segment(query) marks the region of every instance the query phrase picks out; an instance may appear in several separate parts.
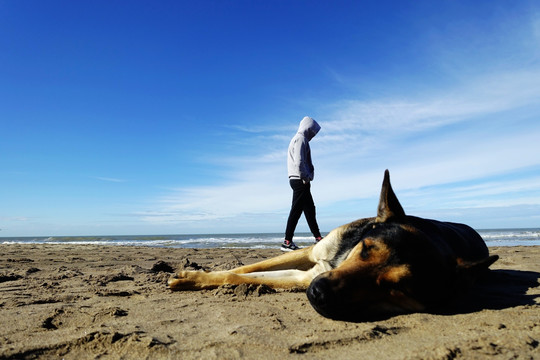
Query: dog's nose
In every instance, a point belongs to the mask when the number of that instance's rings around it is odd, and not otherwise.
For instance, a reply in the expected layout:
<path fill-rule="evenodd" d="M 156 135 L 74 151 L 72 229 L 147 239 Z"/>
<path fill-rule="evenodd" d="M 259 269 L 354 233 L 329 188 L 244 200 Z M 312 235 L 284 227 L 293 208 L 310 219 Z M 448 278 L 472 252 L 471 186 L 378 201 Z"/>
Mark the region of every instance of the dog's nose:
<path fill-rule="evenodd" d="M 318 278 L 313 281 L 308 288 L 307 293 L 308 298 L 312 303 L 314 302 L 318 304 L 325 302 L 326 295 L 324 295 L 328 292 L 329 286 L 329 281 L 325 278 Z"/>
<path fill-rule="evenodd" d="M 332 309 L 335 297 L 334 293 L 332 290 L 330 282 L 326 277 L 319 277 L 314 279 L 308 288 L 306 293 L 309 300 L 314 309 L 322 315 L 328 317 L 328 309 Z"/>

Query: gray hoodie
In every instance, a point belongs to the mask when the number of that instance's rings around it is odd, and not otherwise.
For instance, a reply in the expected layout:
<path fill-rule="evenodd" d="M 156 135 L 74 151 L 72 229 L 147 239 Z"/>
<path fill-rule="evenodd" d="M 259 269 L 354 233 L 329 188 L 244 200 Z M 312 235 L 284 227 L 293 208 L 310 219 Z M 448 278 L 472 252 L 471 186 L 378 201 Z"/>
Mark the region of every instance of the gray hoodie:
<path fill-rule="evenodd" d="M 321 128 L 319 124 L 314 119 L 306 116 L 301 120 L 297 134 L 293 137 L 289 145 L 287 161 L 288 169 L 288 175 L 290 179 L 314 180 L 314 167 L 312 163 L 309 141 L 318 133 Z"/>

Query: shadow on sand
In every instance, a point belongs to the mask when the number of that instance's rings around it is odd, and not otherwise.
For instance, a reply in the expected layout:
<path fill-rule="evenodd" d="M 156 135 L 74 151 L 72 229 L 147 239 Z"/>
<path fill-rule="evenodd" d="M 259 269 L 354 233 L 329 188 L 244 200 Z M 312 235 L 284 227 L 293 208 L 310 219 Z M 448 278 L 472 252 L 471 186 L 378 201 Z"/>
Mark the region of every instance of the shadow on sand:
<path fill-rule="evenodd" d="M 497 310 L 519 306 L 536 304 L 536 299 L 540 294 L 527 294 L 528 290 L 539 286 L 540 273 L 530 271 L 508 270 L 490 270 L 488 274 L 481 279 L 465 294 L 458 299 L 455 304 L 440 313 L 449 315 L 474 312 L 485 310 Z"/>

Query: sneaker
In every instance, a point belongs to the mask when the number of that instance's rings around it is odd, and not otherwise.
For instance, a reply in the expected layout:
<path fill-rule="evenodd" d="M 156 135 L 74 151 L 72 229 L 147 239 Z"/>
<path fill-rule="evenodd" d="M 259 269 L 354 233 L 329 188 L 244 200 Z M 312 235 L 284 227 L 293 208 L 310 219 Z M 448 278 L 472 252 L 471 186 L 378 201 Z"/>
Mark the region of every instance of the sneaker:
<path fill-rule="evenodd" d="M 284 242 L 281 246 L 281 251 L 283 251 L 287 252 L 296 250 L 300 249 L 294 242 L 290 241 L 288 244 Z"/>

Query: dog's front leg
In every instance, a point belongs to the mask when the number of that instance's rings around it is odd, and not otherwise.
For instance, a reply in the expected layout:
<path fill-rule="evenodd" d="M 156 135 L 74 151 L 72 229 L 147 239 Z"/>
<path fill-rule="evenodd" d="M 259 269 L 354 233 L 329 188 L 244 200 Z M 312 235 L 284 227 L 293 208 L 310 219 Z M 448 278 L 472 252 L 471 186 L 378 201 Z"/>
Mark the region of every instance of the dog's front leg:
<path fill-rule="evenodd" d="M 168 281 L 169 288 L 172 290 L 195 290 L 212 289 L 226 284 L 237 285 L 243 284 L 266 285 L 272 288 L 293 289 L 291 288 L 306 289 L 314 276 L 313 269 L 309 271 L 293 270 L 272 271 L 259 273 L 252 273 L 243 275 L 225 271 L 212 272 L 194 271 L 182 271 Z"/>
<path fill-rule="evenodd" d="M 307 270 L 313 267 L 316 263 L 312 257 L 313 246 L 290 252 L 252 264 L 242 266 L 229 271 L 236 274 L 243 274 L 266 271 L 284 270 L 289 269 Z"/>
<path fill-rule="evenodd" d="M 168 280 L 169 288 L 173 290 L 194 290 L 211 289 L 229 283 L 230 273 L 223 271 L 215 272 L 193 271 L 180 271 L 172 278 Z"/>

